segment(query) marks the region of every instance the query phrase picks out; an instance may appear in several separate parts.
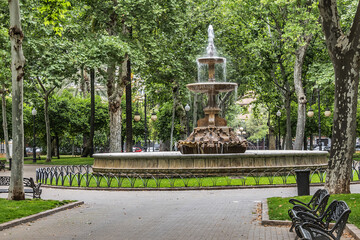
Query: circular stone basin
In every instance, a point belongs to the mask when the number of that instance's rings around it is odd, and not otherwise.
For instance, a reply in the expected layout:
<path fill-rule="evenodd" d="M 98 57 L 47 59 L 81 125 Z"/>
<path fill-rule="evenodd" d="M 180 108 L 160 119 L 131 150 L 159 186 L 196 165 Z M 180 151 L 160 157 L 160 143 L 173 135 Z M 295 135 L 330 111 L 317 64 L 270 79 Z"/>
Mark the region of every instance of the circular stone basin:
<path fill-rule="evenodd" d="M 208 64 L 223 63 L 225 60 L 225 58 L 221 57 L 202 57 L 197 59 L 198 62 L 204 64 Z"/>
<path fill-rule="evenodd" d="M 218 154 L 182 154 L 179 152 L 152 152 L 130 153 L 104 153 L 94 154 L 94 160 L 93 171 L 105 173 L 107 172 L 116 173 L 131 173 L 135 172 L 139 174 L 162 172 L 162 173 L 181 172 L 194 172 L 208 174 L 217 174 L 221 173 L 225 174 L 236 173 L 240 171 L 250 172 L 257 171 L 264 172 L 264 170 L 271 171 L 277 171 L 283 168 L 293 169 L 296 168 L 308 168 L 313 169 L 326 167 L 328 160 L 328 153 L 325 151 L 306 151 L 284 150 L 257 150 L 255 151 L 249 150 L 244 153 Z"/>
<path fill-rule="evenodd" d="M 189 90 L 193 92 L 200 93 L 216 92 L 216 93 L 233 91 L 237 87 L 237 83 L 219 82 L 203 82 L 201 83 L 196 83 L 188 84 L 186 85 Z"/>

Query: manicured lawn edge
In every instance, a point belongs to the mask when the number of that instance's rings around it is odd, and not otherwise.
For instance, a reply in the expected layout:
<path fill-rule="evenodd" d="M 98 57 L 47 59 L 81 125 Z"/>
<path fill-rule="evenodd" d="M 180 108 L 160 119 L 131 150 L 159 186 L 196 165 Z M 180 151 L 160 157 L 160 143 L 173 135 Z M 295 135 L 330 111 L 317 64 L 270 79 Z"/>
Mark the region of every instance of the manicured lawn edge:
<path fill-rule="evenodd" d="M 290 227 L 291 225 L 291 221 L 287 220 L 271 220 L 269 219 L 268 210 L 267 200 L 261 202 L 261 225 L 266 226 L 286 226 Z M 345 231 L 351 235 L 355 240 L 360 240 L 360 229 L 358 228 L 353 224 L 346 223 Z"/>
<path fill-rule="evenodd" d="M 0 231 L 9 228 L 22 224 L 30 222 L 50 215 L 58 212 L 73 208 L 81 205 L 85 203 L 82 201 L 78 201 L 80 202 L 75 202 L 69 203 L 59 207 L 35 214 L 25 217 L 17 219 L 7 222 L 0 224 Z"/>

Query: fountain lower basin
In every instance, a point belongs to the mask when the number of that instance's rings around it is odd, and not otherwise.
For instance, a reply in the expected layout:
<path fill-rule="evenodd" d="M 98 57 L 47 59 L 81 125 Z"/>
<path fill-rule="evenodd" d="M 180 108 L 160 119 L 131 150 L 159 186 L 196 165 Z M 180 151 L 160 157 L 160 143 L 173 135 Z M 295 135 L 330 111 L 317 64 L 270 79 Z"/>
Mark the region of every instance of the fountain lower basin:
<path fill-rule="evenodd" d="M 264 172 L 264 170 L 275 171 L 279 169 L 308 168 L 313 169 L 326 167 L 328 162 L 328 153 L 323 151 L 302 151 L 284 150 L 280 151 L 276 150 L 248 151 L 246 153 L 212 154 L 182 154 L 178 152 L 118 153 L 108 153 L 94 154 L 94 160 L 93 171 L 100 173 L 132 173 L 136 172 L 138 174 L 155 173 L 159 172 L 164 173 L 192 173 L 208 175 L 214 175 L 235 174 L 241 172 Z"/>

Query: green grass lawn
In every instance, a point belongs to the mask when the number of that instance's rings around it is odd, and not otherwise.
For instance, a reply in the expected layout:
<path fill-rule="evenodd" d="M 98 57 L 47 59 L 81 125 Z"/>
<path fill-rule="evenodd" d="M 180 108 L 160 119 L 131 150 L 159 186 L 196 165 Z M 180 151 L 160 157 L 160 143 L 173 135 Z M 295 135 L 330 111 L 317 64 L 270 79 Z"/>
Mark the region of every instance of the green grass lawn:
<path fill-rule="evenodd" d="M 46 157 L 45 155 L 43 156 L 41 156 L 41 160 L 39 160 L 37 159 L 36 163 L 33 163 L 32 158 L 33 157 L 25 157 L 24 162 L 26 164 L 35 164 L 54 165 L 92 165 L 94 162 L 94 158 L 88 157 L 74 157 L 67 155 L 60 155 L 60 159 L 56 158 L 58 157 L 53 157 L 50 163 L 45 161 Z"/>
<path fill-rule="evenodd" d="M 353 160 L 360 161 L 360 153 L 354 153 L 353 158 Z"/>
<path fill-rule="evenodd" d="M 303 202 L 309 202 L 312 196 L 301 196 L 297 197 L 293 197 L 285 198 L 278 197 L 268 198 L 269 218 L 271 220 L 290 220 L 288 213 L 288 209 L 292 208 L 293 205 L 288 202 L 290 198 L 295 198 Z M 351 210 L 348 222 L 354 224 L 360 229 L 360 194 L 339 194 L 330 196 L 328 203 L 329 204 L 334 200 L 342 200 L 346 202 Z M 359 207 L 357 206 L 359 203 Z"/>
<path fill-rule="evenodd" d="M 8 222 L 9 221 L 42 212 L 51 209 L 64 205 L 74 201 L 70 201 L 66 200 L 64 201 L 48 200 L 34 199 L 30 200 L 16 201 L 12 201 L 5 199 L 0 198 L 0 223 Z"/>

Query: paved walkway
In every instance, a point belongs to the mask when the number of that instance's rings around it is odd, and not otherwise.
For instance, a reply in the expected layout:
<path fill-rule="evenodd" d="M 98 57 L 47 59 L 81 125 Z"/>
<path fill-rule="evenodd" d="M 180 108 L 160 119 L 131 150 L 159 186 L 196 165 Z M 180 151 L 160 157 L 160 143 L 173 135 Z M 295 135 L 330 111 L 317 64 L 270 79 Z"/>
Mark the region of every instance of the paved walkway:
<path fill-rule="evenodd" d="M 62 190 L 43 188 L 42 199 L 71 199 L 84 201 L 86 205 L 49 216 L 31 223 L 0 231 L 0 239 L 74 239 L 154 239 L 158 240 L 183 239 L 234 239 L 243 240 L 250 239 L 257 240 L 262 239 L 271 240 L 294 239 L 296 235 L 288 232 L 288 227 L 263 227 L 257 219 L 256 206 L 263 199 L 273 196 L 296 196 L 296 187 L 289 188 L 255 189 L 221 190 L 193 191 L 97 191 L 73 190 Z M 24 176 L 32 176 L 33 167 L 26 167 Z M 312 193 L 317 189 L 312 189 Z"/>

